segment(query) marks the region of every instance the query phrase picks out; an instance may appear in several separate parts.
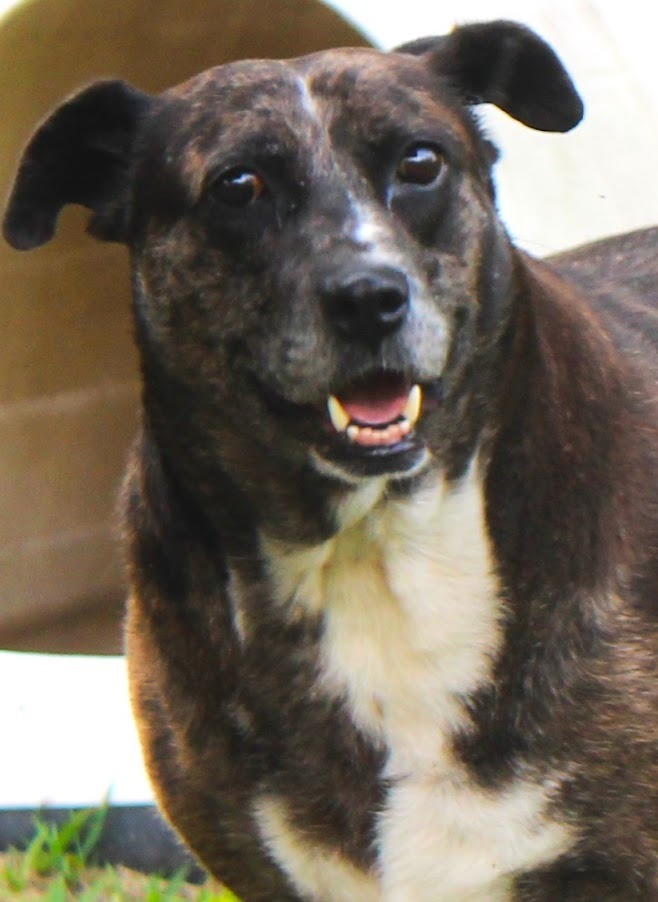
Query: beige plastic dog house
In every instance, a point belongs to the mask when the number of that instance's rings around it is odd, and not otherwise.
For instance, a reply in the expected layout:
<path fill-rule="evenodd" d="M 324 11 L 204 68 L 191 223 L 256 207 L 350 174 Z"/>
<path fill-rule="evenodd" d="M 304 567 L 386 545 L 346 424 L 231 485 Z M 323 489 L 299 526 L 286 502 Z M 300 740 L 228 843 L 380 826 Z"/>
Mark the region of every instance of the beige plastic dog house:
<path fill-rule="evenodd" d="M 99 244 L 84 234 L 85 211 L 69 208 L 62 217 L 56 242 L 26 255 L 0 244 L 0 361 L 0 648 L 98 652 L 118 651 L 124 589 L 113 502 L 136 421 L 137 388 L 135 355 L 132 347 L 126 252 L 120 247 Z M 121 76 L 145 90 L 157 91 L 209 66 L 240 57 L 285 57 L 333 46 L 367 43 L 363 37 L 331 10 L 315 0 L 69 0 L 29 0 L 12 9 L 0 23 L 0 107 L 0 182 L 6 198 L 21 148 L 40 119 L 64 96 L 97 77 Z"/>

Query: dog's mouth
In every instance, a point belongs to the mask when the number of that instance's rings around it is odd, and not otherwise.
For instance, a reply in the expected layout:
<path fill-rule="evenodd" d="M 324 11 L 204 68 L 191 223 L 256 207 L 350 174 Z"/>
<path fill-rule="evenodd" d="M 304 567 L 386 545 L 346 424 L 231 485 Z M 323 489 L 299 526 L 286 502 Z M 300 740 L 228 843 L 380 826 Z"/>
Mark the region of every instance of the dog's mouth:
<path fill-rule="evenodd" d="M 326 404 L 325 433 L 329 440 L 317 446 L 318 458 L 337 466 L 339 470 L 352 476 L 394 475 L 401 476 L 416 473 L 429 461 L 427 445 L 418 431 L 422 419 L 430 410 L 438 407 L 443 393 L 442 379 L 422 383 L 403 374 L 380 370 L 343 385 L 328 396 Z"/>
<path fill-rule="evenodd" d="M 344 438 L 355 448 L 369 449 L 373 448 L 392 449 L 402 443 L 410 437 L 420 416 L 422 407 L 422 389 L 418 383 L 412 383 L 399 374 L 384 372 L 376 372 L 345 387 L 335 394 L 330 394 L 326 402 L 329 422 L 336 433 Z"/>
<path fill-rule="evenodd" d="M 272 413 L 303 430 L 306 441 L 311 440 L 314 458 L 356 476 L 413 473 L 427 457 L 425 443 L 417 432 L 424 415 L 440 406 L 443 396 L 443 380 L 421 381 L 400 373 L 381 369 L 372 371 L 337 387 L 327 396 L 324 404 L 301 404 L 293 402 L 260 383 L 261 393 Z"/>

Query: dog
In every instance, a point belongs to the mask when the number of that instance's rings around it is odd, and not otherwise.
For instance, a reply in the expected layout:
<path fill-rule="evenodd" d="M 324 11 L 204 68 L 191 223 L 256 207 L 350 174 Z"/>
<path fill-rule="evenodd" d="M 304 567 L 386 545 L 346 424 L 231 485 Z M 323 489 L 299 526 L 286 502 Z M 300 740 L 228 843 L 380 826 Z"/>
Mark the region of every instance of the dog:
<path fill-rule="evenodd" d="M 247 902 L 458 902 L 658 900 L 658 333 L 655 229 L 541 263 L 513 246 L 497 214 L 492 174 L 497 152 L 477 121 L 477 105 L 490 102 L 536 131 L 567 132 L 583 117 L 583 103 L 558 57 L 542 39 L 520 24 L 500 21 L 469 25 L 383 53 L 372 49 L 336 49 L 288 61 L 238 61 L 219 66 L 155 97 L 115 80 L 96 82 L 65 102 L 41 125 L 25 151 L 6 213 L 4 234 L 13 247 L 30 249 L 52 238 L 61 207 L 72 202 L 91 209 L 90 233 L 128 246 L 133 264 L 135 328 L 143 383 L 142 420 L 122 495 L 131 584 L 126 641 L 134 707 L 149 771 L 161 808 L 202 863 Z"/>

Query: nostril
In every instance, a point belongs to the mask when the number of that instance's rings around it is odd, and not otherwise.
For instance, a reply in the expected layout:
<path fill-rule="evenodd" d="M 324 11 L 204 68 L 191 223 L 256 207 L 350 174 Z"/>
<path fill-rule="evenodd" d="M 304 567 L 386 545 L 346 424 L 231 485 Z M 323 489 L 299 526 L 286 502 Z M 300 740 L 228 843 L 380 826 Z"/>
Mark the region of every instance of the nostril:
<path fill-rule="evenodd" d="M 377 300 L 379 308 L 379 315 L 386 321 L 392 322 L 405 314 L 408 300 L 407 294 L 402 295 L 397 289 L 381 291 Z"/>
<path fill-rule="evenodd" d="M 347 294 L 340 294 L 335 296 L 332 305 L 331 315 L 337 325 L 349 327 L 352 322 L 360 315 L 360 305 L 355 303 L 353 297 Z"/>

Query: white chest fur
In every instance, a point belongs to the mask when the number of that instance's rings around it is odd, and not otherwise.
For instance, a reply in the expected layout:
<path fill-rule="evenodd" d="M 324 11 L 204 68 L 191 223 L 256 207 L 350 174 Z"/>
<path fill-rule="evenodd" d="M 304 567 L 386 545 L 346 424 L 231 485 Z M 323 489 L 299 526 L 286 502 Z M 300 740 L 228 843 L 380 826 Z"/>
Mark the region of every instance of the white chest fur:
<path fill-rule="evenodd" d="M 378 821 L 379 873 L 374 877 L 372 898 L 393 902 L 434 902 L 438 900 L 507 899 L 512 873 L 549 860 L 565 848 L 568 834 L 559 826 L 543 818 L 547 798 L 543 787 L 524 779 L 497 795 L 478 789 L 451 753 L 451 736 L 468 722 L 462 699 L 487 682 L 501 642 L 503 608 L 498 593 L 485 526 L 481 485 L 473 469 L 460 486 L 447 488 L 439 477 L 430 479 L 408 499 L 385 499 L 385 482 L 373 481 L 356 490 L 339 512 L 342 528 L 336 537 L 309 550 L 265 543 L 279 602 L 289 606 L 292 616 L 309 611 L 322 613 L 324 622 L 320 683 L 324 691 L 344 699 L 356 724 L 384 746 L 387 754 L 386 775 L 391 781 L 387 804 Z M 342 895 L 313 894 L 307 879 L 304 884 L 309 898 L 342 900 Z M 269 828 L 268 841 L 276 856 L 276 843 Z"/>

